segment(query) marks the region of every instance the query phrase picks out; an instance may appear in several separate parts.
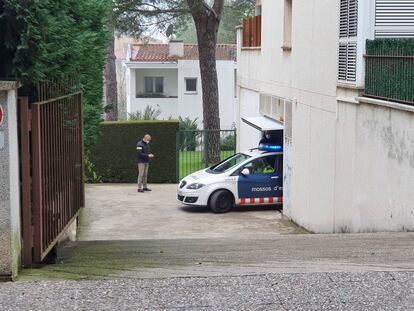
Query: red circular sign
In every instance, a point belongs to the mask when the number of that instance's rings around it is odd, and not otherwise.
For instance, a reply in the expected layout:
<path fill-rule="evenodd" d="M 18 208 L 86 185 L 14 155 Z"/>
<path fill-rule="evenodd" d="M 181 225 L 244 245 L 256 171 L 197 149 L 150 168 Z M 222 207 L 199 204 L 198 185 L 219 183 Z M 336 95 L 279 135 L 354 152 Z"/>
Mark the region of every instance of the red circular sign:
<path fill-rule="evenodd" d="M 0 106 L 0 126 L 2 124 L 3 120 L 3 109 L 1 105 Z"/>

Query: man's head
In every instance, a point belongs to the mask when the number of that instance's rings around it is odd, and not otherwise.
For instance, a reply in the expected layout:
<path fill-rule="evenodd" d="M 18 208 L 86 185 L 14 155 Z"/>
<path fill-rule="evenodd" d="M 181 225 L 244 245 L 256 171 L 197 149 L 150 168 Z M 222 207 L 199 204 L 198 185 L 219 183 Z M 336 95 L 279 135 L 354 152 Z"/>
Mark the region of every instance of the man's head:
<path fill-rule="evenodd" d="M 151 141 L 151 136 L 149 134 L 145 134 L 147 135 L 144 135 L 143 140 L 144 141 L 148 143 Z"/>
<path fill-rule="evenodd" d="M 265 130 L 264 135 L 266 139 L 270 139 L 271 138 L 271 134 L 270 131 L 266 131 Z"/>

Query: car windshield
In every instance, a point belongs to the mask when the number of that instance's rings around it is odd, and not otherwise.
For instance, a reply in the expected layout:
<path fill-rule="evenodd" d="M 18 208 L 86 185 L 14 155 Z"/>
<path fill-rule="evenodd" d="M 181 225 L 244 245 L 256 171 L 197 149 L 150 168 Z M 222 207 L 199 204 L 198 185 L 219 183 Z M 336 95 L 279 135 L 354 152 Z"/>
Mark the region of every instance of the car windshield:
<path fill-rule="evenodd" d="M 250 156 L 242 153 L 238 153 L 234 155 L 211 167 L 210 168 L 209 170 L 215 173 L 221 173 L 225 172 L 239 164 L 248 159 L 252 157 Z"/>

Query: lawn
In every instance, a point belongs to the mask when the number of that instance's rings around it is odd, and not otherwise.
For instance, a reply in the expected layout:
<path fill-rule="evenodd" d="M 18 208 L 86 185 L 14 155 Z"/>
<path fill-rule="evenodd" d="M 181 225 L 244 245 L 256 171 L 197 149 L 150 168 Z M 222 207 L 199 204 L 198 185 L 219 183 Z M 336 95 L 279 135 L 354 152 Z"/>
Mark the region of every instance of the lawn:
<path fill-rule="evenodd" d="M 203 160 L 203 151 L 179 151 L 179 178 L 181 179 L 190 174 L 194 172 L 202 169 L 212 165 L 212 164 L 206 166 Z M 221 151 L 221 160 L 229 157 L 235 153 L 233 150 L 228 151 Z"/>

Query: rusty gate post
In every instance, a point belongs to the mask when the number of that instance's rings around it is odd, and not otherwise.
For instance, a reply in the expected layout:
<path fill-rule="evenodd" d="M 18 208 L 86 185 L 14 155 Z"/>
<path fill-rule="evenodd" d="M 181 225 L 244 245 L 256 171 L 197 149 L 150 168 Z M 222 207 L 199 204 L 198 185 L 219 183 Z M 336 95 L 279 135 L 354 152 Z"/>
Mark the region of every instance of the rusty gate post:
<path fill-rule="evenodd" d="M 42 224 L 43 219 L 42 214 L 43 203 L 42 196 L 43 193 L 42 188 L 42 160 L 41 147 L 42 143 L 41 134 L 41 122 L 40 105 L 36 104 L 32 106 L 32 172 L 33 202 L 33 213 L 35 226 L 34 227 L 34 262 L 41 262 L 41 255 L 43 247 L 42 243 L 43 239 Z"/>
<path fill-rule="evenodd" d="M 79 138 L 80 143 L 81 169 L 81 188 L 80 201 L 80 205 L 81 207 L 85 207 L 85 185 L 84 181 L 85 171 L 84 150 L 84 140 L 83 111 L 84 107 L 83 106 L 84 101 L 83 100 L 83 92 L 78 95 L 80 96 L 79 115 L 79 127 L 80 125 L 79 133 L 80 137 Z"/>
<path fill-rule="evenodd" d="M 20 118 L 20 146 L 21 180 L 21 196 L 22 200 L 21 204 L 22 226 L 23 248 L 23 263 L 24 267 L 30 267 L 32 263 L 32 253 L 33 241 L 31 199 L 31 184 L 30 161 L 30 140 L 31 120 L 28 98 L 26 97 L 19 98 Z"/>

